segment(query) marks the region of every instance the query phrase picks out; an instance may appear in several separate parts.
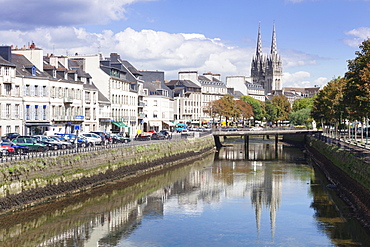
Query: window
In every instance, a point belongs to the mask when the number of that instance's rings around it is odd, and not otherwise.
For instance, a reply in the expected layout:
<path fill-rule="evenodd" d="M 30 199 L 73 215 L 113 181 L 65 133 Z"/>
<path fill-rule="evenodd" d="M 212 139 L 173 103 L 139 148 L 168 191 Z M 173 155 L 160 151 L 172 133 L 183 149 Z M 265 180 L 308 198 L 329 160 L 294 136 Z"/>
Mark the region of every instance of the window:
<path fill-rule="evenodd" d="M 14 111 L 14 117 L 15 119 L 19 119 L 20 117 L 20 104 L 15 104 Z"/>
<path fill-rule="evenodd" d="M 45 105 L 43 105 L 42 112 L 42 120 L 47 120 L 47 116 L 46 111 L 47 113 L 46 109 L 47 111 L 47 106 Z"/>
<path fill-rule="evenodd" d="M 4 83 L 5 93 L 6 96 L 11 96 L 11 91 L 12 87 L 10 83 Z"/>
<path fill-rule="evenodd" d="M 34 88 L 34 96 L 39 96 L 39 89 L 38 85 L 35 85 Z"/>
<path fill-rule="evenodd" d="M 6 127 L 6 133 L 11 133 L 11 127 L 12 126 L 8 125 Z"/>
<path fill-rule="evenodd" d="M 39 114 L 38 107 L 36 104 L 35 109 L 35 120 L 39 120 Z"/>
<path fill-rule="evenodd" d="M 154 100 L 153 106 L 157 106 L 158 105 L 157 100 Z"/>
<path fill-rule="evenodd" d="M 42 88 L 42 96 L 47 96 L 47 88 L 48 87 L 44 86 Z"/>
<path fill-rule="evenodd" d="M 25 85 L 25 96 L 30 96 L 30 85 Z"/>
<path fill-rule="evenodd" d="M 7 119 L 11 118 L 11 104 L 6 104 L 6 117 Z"/>
<path fill-rule="evenodd" d="M 85 92 L 85 101 L 90 102 L 91 101 L 90 92 Z"/>
<path fill-rule="evenodd" d="M 15 91 L 14 89 L 15 96 L 20 96 L 20 86 L 19 85 L 15 85 Z"/>
<path fill-rule="evenodd" d="M 20 126 L 16 125 L 15 128 L 15 133 L 20 133 Z"/>
<path fill-rule="evenodd" d="M 36 67 L 34 65 L 32 68 L 32 75 L 35 76 L 36 74 Z"/>
<path fill-rule="evenodd" d="M 30 120 L 30 105 L 26 105 L 25 118 L 26 120 Z"/>
<path fill-rule="evenodd" d="M 9 72 L 10 68 L 9 67 L 5 67 L 5 75 L 7 75 L 7 77 L 10 73 Z"/>

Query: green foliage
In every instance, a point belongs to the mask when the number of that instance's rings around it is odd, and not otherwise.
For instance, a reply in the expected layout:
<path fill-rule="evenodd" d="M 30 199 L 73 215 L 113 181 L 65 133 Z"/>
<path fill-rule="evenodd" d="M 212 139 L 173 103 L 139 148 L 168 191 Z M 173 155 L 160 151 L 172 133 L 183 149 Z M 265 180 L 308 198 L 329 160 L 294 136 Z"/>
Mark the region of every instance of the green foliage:
<path fill-rule="evenodd" d="M 292 111 L 298 111 L 305 108 L 312 108 L 314 103 L 314 99 L 317 97 L 316 95 L 311 98 L 304 98 L 295 100 L 293 103 Z"/>
<path fill-rule="evenodd" d="M 346 79 L 339 77 L 332 80 L 321 90 L 319 92 L 313 103 L 312 113 L 312 117 L 318 122 L 337 122 L 341 119 L 346 116 L 345 108 L 343 103 L 344 99 L 343 98 L 343 94 L 344 88 L 346 84 Z"/>
<path fill-rule="evenodd" d="M 276 107 L 271 100 L 265 102 L 265 115 L 266 121 L 275 123 L 278 119 L 278 111 Z"/>
<path fill-rule="evenodd" d="M 308 107 L 304 108 L 303 108 L 296 111 L 292 111 L 289 115 L 289 120 L 291 124 L 296 125 L 310 125 L 311 121 L 312 123 L 311 114 L 311 109 Z"/>
<path fill-rule="evenodd" d="M 240 97 L 240 100 L 244 101 L 250 105 L 252 106 L 254 117 L 257 120 L 262 120 L 264 113 L 263 109 L 262 102 L 251 97 L 252 96 L 246 96 L 244 95 Z"/>
<path fill-rule="evenodd" d="M 344 98 L 347 99 L 342 103 L 346 104 L 348 110 L 351 115 L 358 119 L 360 119 L 367 116 L 370 110 L 370 45 L 370 38 L 362 43 L 359 48 L 362 50 L 356 52 L 356 58 L 348 61 L 348 71 L 345 75 L 347 82 Z"/>
<path fill-rule="evenodd" d="M 271 100 L 274 106 L 276 107 L 278 120 L 285 121 L 283 120 L 288 120 L 289 114 L 291 110 L 291 106 L 286 96 L 282 95 L 278 95 L 280 96 L 274 96 Z"/>

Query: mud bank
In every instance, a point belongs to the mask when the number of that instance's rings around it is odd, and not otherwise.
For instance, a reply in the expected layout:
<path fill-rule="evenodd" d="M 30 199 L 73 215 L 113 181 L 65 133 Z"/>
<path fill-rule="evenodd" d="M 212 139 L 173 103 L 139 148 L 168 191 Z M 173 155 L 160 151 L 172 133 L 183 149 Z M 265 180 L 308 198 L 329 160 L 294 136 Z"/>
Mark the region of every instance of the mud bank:
<path fill-rule="evenodd" d="M 356 218 L 361 222 L 363 226 L 370 230 L 370 191 L 367 187 L 370 180 L 367 175 L 369 171 L 368 164 L 364 164 L 364 162 L 347 151 L 338 149 L 337 147 L 333 147 L 313 138 L 308 140 L 306 148 L 309 153 L 312 160 L 324 173 L 329 181 L 332 183 L 332 187 L 341 199 L 347 203 L 352 210 Z"/>
<path fill-rule="evenodd" d="M 40 158 L 15 163 L 1 164 L 0 171 L 0 213 L 4 213 L 21 209 L 81 191 L 87 190 L 93 187 L 102 185 L 110 181 L 117 179 L 142 175 L 155 170 L 171 167 L 190 160 L 196 160 L 201 156 L 214 150 L 213 137 L 203 137 L 205 138 L 189 139 L 174 141 L 166 141 L 153 144 L 146 144 L 135 146 L 130 146 L 114 149 L 108 149 L 95 152 L 76 155 L 69 155 L 56 157 Z"/>

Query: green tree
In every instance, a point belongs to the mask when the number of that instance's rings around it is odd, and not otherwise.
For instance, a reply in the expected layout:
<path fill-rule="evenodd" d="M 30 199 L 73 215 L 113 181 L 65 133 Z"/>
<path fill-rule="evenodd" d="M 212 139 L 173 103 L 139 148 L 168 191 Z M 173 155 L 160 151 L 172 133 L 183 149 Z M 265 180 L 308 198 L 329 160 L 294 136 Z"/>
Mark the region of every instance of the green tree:
<path fill-rule="evenodd" d="M 361 50 L 356 52 L 356 58 L 348 61 L 348 71 L 345 75 L 345 78 L 347 81 L 343 103 L 347 106 L 348 113 L 350 114 L 351 118 L 359 120 L 362 118 L 367 116 L 370 111 L 370 82 L 369 80 L 370 76 L 369 72 L 370 64 L 370 39 L 363 41 L 359 47 Z"/>
<path fill-rule="evenodd" d="M 267 100 L 265 103 L 265 117 L 267 122 L 269 122 L 276 123 L 278 119 L 278 111 L 276 107 L 271 100 Z"/>
<path fill-rule="evenodd" d="M 246 96 L 244 95 L 240 97 L 240 100 L 244 101 L 250 105 L 251 105 L 253 109 L 253 113 L 254 119 L 258 120 L 262 120 L 262 119 L 264 115 L 264 111 L 262 102 L 251 97 L 252 96 Z"/>
<path fill-rule="evenodd" d="M 309 126 L 311 123 L 311 108 L 309 107 L 305 107 L 307 108 L 303 108 L 296 111 L 292 111 L 289 115 L 289 120 L 291 124 L 296 125 L 304 125 Z"/>
<path fill-rule="evenodd" d="M 325 123 L 323 122 L 334 123 L 339 123 L 341 119 L 345 116 L 345 108 L 343 103 L 344 99 L 343 97 L 344 89 L 346 85 L 346 79 L 339 77 L 332 80 L 321 90 L 319 92 L 317 96 L 314 100 L 311 116 L 318 122 Z"/>
<path fill-rule="evenodd" d="M 277 116 L 280 121 L 288 120 L 290 111 L 291 111 L 291 106 L 286 96 L 282 95 L 278 95 L 280 96 L 274 96 L 271 100 L 274 106 L 276 107 L 277 111 Z"/>
<path fill-rule="evenodd" d="M 293 103 L 292 111 L 297 111 L 306 108 L 312 109 L 314 100 L 316 96 L 316 95 L 310 98 L 304 98 L 295 100 Z"/>

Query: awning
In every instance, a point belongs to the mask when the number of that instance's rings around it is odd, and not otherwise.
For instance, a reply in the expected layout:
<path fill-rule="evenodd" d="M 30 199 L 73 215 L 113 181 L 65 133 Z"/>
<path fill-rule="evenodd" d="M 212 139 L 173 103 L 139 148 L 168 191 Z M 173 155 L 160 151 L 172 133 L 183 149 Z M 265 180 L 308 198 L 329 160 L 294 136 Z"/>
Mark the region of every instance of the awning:
<path fill-rule="evenodd" d="M 175 126 L 175 124 L 171 122 L 167 121 L 161 121 L 166 125 L 171 126 Z"/>
<path fill-rule="evenodd" d="M 50 126 L 52 125 L 48 122 L 27 122 L 26 121 L 25 126 L 43 126 L 45 127 Z"/>
<path fill-rule="evenodd" d="M 125 123 L 121 122 L 114 122 L 112 123 L 119 127 L 128 127 Z"/>
<path fill-rule="evenodd" d="M 149 125 L 152 126 L 157 126 L 157 127 L 161 126 L 161 121 L 149 121 Z"/>

